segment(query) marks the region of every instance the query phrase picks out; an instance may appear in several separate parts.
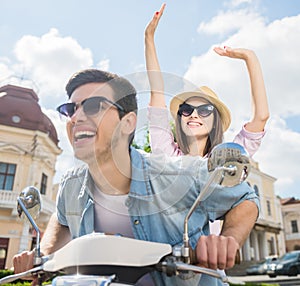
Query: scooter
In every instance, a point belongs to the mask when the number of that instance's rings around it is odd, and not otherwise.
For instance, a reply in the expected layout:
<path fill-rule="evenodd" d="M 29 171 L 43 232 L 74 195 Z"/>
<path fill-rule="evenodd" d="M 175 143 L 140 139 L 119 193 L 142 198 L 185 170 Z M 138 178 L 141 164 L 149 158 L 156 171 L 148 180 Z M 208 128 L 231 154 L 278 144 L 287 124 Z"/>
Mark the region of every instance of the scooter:
<path fill-rule="evenodd" d="M 18 274 L 14 274 L 0 279 L 0 285 L 30 276 L 38 277 L 40 285 L 45 278 L 54 278 L 51 285 L 93 285 L 97 286 L 114 285 L 118 286 L 125 285 L 134 285 L 142 276 L 153 271 L 163 272 L 170 276 L 191 272 L 210 275 L 219 279 L 224 283 L 243 284 L 243 282 L 214 270 L 193 265 L 193 254 L 189 246 L 188 225 L 188 220 L 201 201 L 205 200 L 213 191 L 213 184 L 220 184 L 224 186 L 233 186 L 239 184 L 247 178 L 250 170 L 250 160 L 244 148 L 236 143 L 223 143 L 215 147 L 208 157 L 208 170 L 210 174 L 208 181 L 190 209 L 184 220 L 183 244 L 179 246 L 172 246 L 168 244 L 138 240 L 114 235 L 108 235 L 101 233 L 91 233 L 72 240 L 66 245 L 49 256 L 41 256 L 40 249 L 40 232 L 33 218 L 41 207 L 40 193 L 36 188 L 31 186 L 24 189 L 19 196 L 17 209 L 20 216 L 26 216 L 37 233 L 37 244 L 35 249 L 34 268 Z"/>

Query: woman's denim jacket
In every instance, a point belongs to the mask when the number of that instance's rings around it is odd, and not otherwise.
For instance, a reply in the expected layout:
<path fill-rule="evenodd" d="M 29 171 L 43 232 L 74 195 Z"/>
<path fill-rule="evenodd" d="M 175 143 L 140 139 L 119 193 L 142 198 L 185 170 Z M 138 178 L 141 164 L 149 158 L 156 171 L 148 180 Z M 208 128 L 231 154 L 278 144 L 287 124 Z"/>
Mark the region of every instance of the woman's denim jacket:
<path fill-rule="evenodd" d="M 199 157 L 184 156 L 176 157 L 168 157 L 163 155 L 143 154 L 131 147 L 130 151 L 132 166 L 132 181 L 126 204 L 131 218 L 132 229 L 136 239 L 166 243 L 173 245 L 182 244 L 184 220 L 186 215 L 208 178 L 207 160 Z M 70 171 L 63 177 L 57 198 L 57 215 L 60 223 L 69 227 L 72 237 L 75 238 L 93 232 L 94 228 L 93 182 L 86 165 Z M 253 189 L 249 187 L 247 183 L 243 183 L 237 186 L 228 188 L 215 185 L 213 192 L 205 201 L 201 202 L 189 220 L 189 232 L 190 244 L 194 249 L 200 236 L 209 234 L 209 226 L 207 222 L 222 218 L 226 212 L 243 201 L 248 200 L 254 201 L 259 206 L 258 198 Z M 165 282 L 157 282 L 157 285 L 198 285 L 199 275 L 186 280 L 172 277 L 164 277 Z M 200 285 L 218 285 L 215 279 L 202 275 Z"/>

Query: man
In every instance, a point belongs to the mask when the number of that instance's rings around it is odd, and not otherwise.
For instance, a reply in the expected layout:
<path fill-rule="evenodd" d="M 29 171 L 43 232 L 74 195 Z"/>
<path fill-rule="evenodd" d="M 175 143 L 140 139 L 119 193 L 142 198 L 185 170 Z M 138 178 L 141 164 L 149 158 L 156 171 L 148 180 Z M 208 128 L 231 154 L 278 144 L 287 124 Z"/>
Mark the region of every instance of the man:
<path fill-rule="evenodd" d="M 57 199 L 57 212 L 51 218 L 41 243 L 41 250 L 44 255 L 52 253 L 74 238 L 94 231 L 109 233 L 117 233 L 138 239 L 172 244 L 176 245 L 182 243 L 183 224 L 184 218 L 207 179 L 206 162 L 203 158 L 185 156 L 174 158 L 143 155 L 130 146 L 135 132 L 137 116 L 136 90 L 126 79 L 113 74 L 89 68 L 73 75 L 66 87 L 70 102 L 58 107 L 58 111 L 68 117 L 67 132 L 76 157 L 85 162 L 86 166 L 75 168 L 67 173 L 62 180 Z M 258 215 L 257 200 L 255 192 L 245 183 L 238 186 L 215 191 L 197 210 L 192 216 L 189 222 L 191 248 L 195 249 L 199 265 L 215 269 L 225 269 L 233 266 L 236 253 L 249 234 Z M 217 285 L 217 280 L 211 277 L 195 275 L 185 281 L 179 277 L 170 277 L 154 274 L 155 285 Z M 14 267 L 16 274 L 32 267 L 33 252 L 25 252 L 14 257 Z M 223 231 L 220 236 L 209 235 L 208 221 L 224 217 Z"/>

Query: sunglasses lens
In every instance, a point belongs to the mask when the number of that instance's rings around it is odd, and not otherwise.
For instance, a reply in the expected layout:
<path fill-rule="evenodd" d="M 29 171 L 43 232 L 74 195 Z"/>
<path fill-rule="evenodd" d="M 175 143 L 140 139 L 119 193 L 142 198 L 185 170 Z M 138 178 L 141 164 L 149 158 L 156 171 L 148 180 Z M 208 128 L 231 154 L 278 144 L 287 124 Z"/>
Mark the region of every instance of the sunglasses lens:
<path fill-rule="evenodd" d="M 67 117 L 72 117 L 73 113 L 74 115 L 75 109 L 75 104 L 73 103 L 67 103 L 63 104 L 57 108 L 57 111 L 61 114 Z"/>
<path fill-rule="evenodd" d="M 206 104 L 204 105 L 198 106 L 197 108 L 197 112 L 199 116 L 203 117 L 207 117 L 213 112 L 214 108 L 214 106 L 210 104 Z"/>
<path fill-rule="evenodd" d="M 83 111 L 87 116 L 91 116 L 95 115 L 99 113 L 102 107 L 102 102 L 107 102 L 115 106 L 118 110 L 125 111 L 120 106 L 112 102 L 104 97 L 92 97 L 84 100 L 80 103 L 76 104 L 77 103 L 67 103 L 63 104 L 58 107 L 57 106 L 57 111 L 61 114 L 69 118 L 73 116 L 77 109 L 82 105 Z"/>
<path fill-rule="evenodd" d="M 101 106 L 101 102 L 104 101 L 99 97 L 92 97 L 94 98 L 89 98 L 85 100 L 82 104 L 83 105 L 83 109 L 84 113 L 88 116 L 92 116 L 96 114 L 100 111 Z"/>
<path fill-rule="evenodd" d="M 193 113 L 194 109 L 191 105 L 185 104 L 181 104 L 178 111 L 179 114 L 186 117 L 189 116 Z"/>

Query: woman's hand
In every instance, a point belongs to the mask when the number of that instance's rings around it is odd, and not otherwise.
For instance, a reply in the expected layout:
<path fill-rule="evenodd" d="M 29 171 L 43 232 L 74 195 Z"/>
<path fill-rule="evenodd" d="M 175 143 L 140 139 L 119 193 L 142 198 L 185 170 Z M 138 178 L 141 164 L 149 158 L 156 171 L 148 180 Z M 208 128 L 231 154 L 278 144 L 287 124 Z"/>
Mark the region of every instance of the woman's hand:
<path fill-rule="evenodd" d="M 151 95 L 149 105 L 154 107 L 158 107 L 165 108 L 166 104 L 164 96 L 164 82 L 159 63 L 155 45 L 154 40 L 154 35 L 160 19 L 162 15 L 165 8 L 166 4 L 163 4 L 159 11 L 155 12 L 153 17 L 146 27 L 145 32 L 145 53 L 146 67 L 151 91 Z"/>
<path fill-rule="evenodd" d="M 226 56 L 231 58 L 240 59 L 244 60 L 246 64 L 248 71 L 250 80 L 251 88 L 252 113 L 250 121 L 244 125 L 246 130 L 250 132 L 263 132 L 267 121 L 269 117 L 269 113 L 268 102 L 261 67 L 258 59 L 254 51 L 248 49 L 240 48 L 232 48 L 225 46 L 223 47 L 215 47 L 214 51 L 221 56 Z"/>
<path fill-rule="evenodd" d="M 148 24 L 146 27 L 145 32 L 145 38 L 154 38 L 155 31 L 158 25 L 160 19 L 162 15 L 166 5 L 165 2 L 161 7 L 159 11 L 155 12 L 155 13 L 152 19 Z"/>
<path fill-rule="evenodd" d="M 213 50 L 218 54 L 221 56 L 226 56 L 232 58 L 247 60 L 248 58 L 252 56 L 254 57 L 255 55 L 253 51 L 248 49 L 240 48 L 233 48 L 226 46 L 222 47 L 215 47 Z"/>

